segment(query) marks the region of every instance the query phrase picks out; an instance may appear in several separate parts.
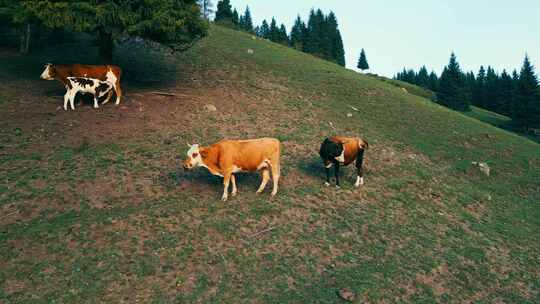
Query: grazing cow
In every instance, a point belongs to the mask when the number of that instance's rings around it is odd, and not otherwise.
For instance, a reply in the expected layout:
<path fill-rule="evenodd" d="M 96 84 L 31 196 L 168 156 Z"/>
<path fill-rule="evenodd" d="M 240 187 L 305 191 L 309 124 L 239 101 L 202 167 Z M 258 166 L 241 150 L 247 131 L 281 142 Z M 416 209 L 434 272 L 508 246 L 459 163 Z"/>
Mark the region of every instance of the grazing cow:
<path fill-rule="evenodd" d="M 120 81 L 122 72 L 119 66 L 111 65 L 83 65 L 79 64 L 61 65 L 56 65 L 49 63 L 44 66 L 44 70 L 41 75 L 41 78 L 45 80 L 58 80 L 66 87 L 68 83 L 67 77 L 85 77 L 102 80 L 103 81 L 108 81 L 113 84 L 114 91 L 116 94 L 116 106 L 120 103 L 122 96 L 122 90 L 120 85 Z M 107 103 L 110 99 L 113 92 L 111 90 L 103 104 Z"/>
<path fill-rule="evenodd" d="M 207 147 L 201 147 L 198 145 L 189 145 L 190 149 L 187 153 L 187 159 L 184 160 L 183 165 L 185 169 L 192 169 L 196 167 L 204 167 L 208 169 L 210 173 L 224 178 L 224 188 L 222 200 L 226 201 L 228 197 L 229 182 L 232 181 L 232 195 L 235 196 L 237 192 L 236 182 L 234 174 L 240 172 L 247 172 L 262 171 L 262 182 L 257 192 L 260 193 L 264 190 L 270 178 L 270 170 L 272 174 L 273 186 L 272 197 L 277 193 L 280 174 L 280 144 L 279 140 L 272 138 L 260 138 L 262 139 L 242 140 L 223 140 Z"/>
<path fill-rule="evenodd" d="M 78 92 L 85 93 L 89 93 L 94 95 L 94 108 L 98 108 L 98 98 L 102 97 L 113 89 L 113 84 L 107 81 L 102 81 L 98 79 L 89 78 L 85 77 L 67 77 L 66 93 L 64 96 L 64 110 L 68 111 L 67 110 L 67 104 L 69 100 L 72 110 L 75 110 L 74 103 L 75 96 Z"/>
<path fill-rule="evenodd" d="M 340 187 L 339 176 L 339 169 L 340 165 L 346 166 L 355 161 L 356 161 L 357 174 L 357 178 L 354 186 L 357 187 L 364 184 L 363 175 L 363 167 L 362 169 L 364 152 L 368 147 L 368 142 L 360 138 L 336 136 L 325 139 L 321 145 L 319 153 L 323 161 L 326 171 L 326 180 L 325 185 L 330 186 L 330 169 L 333 164 L 335 168 L 336 187 Z"/>

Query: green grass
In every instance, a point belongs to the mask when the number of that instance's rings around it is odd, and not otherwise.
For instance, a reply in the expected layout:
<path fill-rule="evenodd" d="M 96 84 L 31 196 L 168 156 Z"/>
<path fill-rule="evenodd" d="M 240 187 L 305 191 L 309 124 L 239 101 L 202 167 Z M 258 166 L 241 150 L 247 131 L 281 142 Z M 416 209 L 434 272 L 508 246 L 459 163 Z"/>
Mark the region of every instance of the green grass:
<path fill-rule="evenodd" d="M 474 118 L 491 125 L 496 126 L 502 127 L 509 124 L 512 121 L 509 117 L 499 114 L 483 109 L 471 105 L 471 111 L 464 113 L 468 116 Z"/>
<path fill-rule="evenodd" d="M 539 301 L 540 270 L 540 144 L 441 107 L 398 84 L 345 70 L 341 67 L 249 35 L 213 26 L 209 36 L 186 53 L 164 56 L 138 49 L 142 56 L 116 54 L 128 74 L 152 75 L 149 66 L 160 67 L 158 76 L 170 79 L 161 88 L 197 96 L 195 100 L 181 98 L 158 102 L 145 95 L 143 111 L 125 113 L 109 105 L 103 109 L 119 129 L 124 121 L 130 129 L 120 135 L 77 141 L 80 135 L 63 129 L 76 113 L 54 113 L 58 100 L 52 99 L 36 113 L 53 112 L 49 132 L 63 132 L 64 144 L 50 145 L 46 136 L 38 137 L 21 121 L 1 121 L 0 184 L 1 227 L 0 232 L 0 301 L 7 303 L 79 302 L 120 302 L 237 303 L 241 302 L 300 303 L 339 303 L 337 292 L 343 287 L 355 291 L 358 302 L 413 302 L 430 303 L 481 302 L 535 303 Z M 283 142 L 283 178 L 277 198 L 254 194 L 259 180 L 251 175 L 239 176 L 240 195 L 225 203 L 220 201 L 221 181 L 202 170 L 195 172 L 179 171 L 174 156 L 185 153 L 185 142 L 210 143 L 224 137 L 275 136 Z M 368 140 L 371 148 L 366 154 L 366 185 L 358 191 L 352 187 L 353 168 L 345 168 L 343 190 L 322 187 L 323 172 L 317 153 L 322 137 L 337 133 L 360 135 Z M 18 105 L 20 94 L 37 103 L 55 85 L 35 80 L 36 64 L 50 56 L 63 57 L 53 46 L 29 57 L 0 53 L 0 74 L 9 79 L 1 85 L 9 99 L 0 108 L 4 112 Z M 158 127 L 136 118 L 169 106 Z M 126 90 L 143 94 L 151 89 L 131 75 Z M 472 161 L 487 162 L 493 171 L 488 178 L 469 165 Z M 214 103 L 220 110 L 217 115 L 197 111 L 201 103 Z M 78 58 L 72 49 L 63 47 L 71 61 Z M 184 123 L 174 124 L 185 117 L 194 118 Z M 136 102 L 126 102 L 127 108 L 136 107 Z M 35 89 L 27 92 L 28 83 Z"/>

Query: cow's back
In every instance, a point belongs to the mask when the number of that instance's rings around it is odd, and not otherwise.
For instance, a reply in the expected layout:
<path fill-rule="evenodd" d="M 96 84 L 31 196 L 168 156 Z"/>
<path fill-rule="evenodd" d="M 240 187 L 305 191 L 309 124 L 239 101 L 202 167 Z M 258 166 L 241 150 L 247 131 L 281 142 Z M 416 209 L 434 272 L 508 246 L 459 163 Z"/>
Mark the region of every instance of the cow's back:
<path fill-rule="evenodd" d="M 279 140 L 272 138 L 259 138 L 261 139 L 243 140 L 223 140 L 215 145 L 219 145 L 220 156 L 233 162 L 234 165 L 248 171 L 256 171 L 264 161 L 271 160 L 279 161 L 280 145 Z"/>
<path fill-rule="evenodd" d="M 345 152 L 345 161 L 344 165 L 347 165 L 351 163 L 355 160 L 360 148 L 359 145 L 359 138 L 353 137 L 336 136 L 329 138 L 334 142 L 343 144 L 343 145 Z"/>
<path fill-rule="evenodd" d="M 85 77 L 98 79 L 103 81 L 107 80 L 107 73 L 110 69 L 114 73 L 119 82 L 122 74 L 121 68 L 115 65 L 93 65 L 73 64 L 70 65 L 55 65 L 56 74 L 56 78 L 61 81 L 65 83 L 67 82 L 67 77 Z"/>

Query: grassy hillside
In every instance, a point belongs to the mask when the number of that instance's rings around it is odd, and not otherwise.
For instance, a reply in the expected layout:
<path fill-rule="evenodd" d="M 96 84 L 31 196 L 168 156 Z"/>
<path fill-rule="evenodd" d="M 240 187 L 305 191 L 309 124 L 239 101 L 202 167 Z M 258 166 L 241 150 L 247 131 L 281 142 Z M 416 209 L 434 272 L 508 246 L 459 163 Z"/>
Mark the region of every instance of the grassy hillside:
<path fill-rule="evenodd" d="M 116 55 L 125 72 L 126 102 L 117 107 L 109 104 L 95 111 L 88 104 L 68 113 L 60 109 L 63 91 L 58 83 L 38 80 L 42 62 L 88 62 L 95 48 L 78 44 L 43 49 L 29 57 L 0 51 L 0 173 L 0 301 L 7 303 L 79 302 L 271 303 L 340 303 L 336 292 L 345 287 L 356 293 L 356 302 L 421 302 L 536 303 L 540 301 L 540 145 L 444 108 L 386 82 L 349 71 L 338 66 L 252 36 L 213 26 L 208 37 L 184 54 L 152 52 L 146 49 L 120 48 Z M 239 195 L 225 203 L 220 201 L 221 179 L 209 175 L 204 169 L 190 173 L 178 168 L 187 149 L 185 142 L 208 144 L 223 138 L 248 138 L 274 136 L 283 142 L 281 189 L 276 197 L 254 194 L 261 177 L 249 173 L 238 177 Z M 366 156 L 366 186 L 354 190 L 353 168 L 344 169 L 343 189 L 323 186 L 323 169 L 317 154 L 319 144 L 326 135 L 335 134 L 360 135 L 371 143 Z M 486 162 L 492 170 L 488 178 L 469 165 L 474 161 Z M 213 103 L 219 111 L 209 113 L 204 106 Z M 155 91 L 176 94 L 172 96 L 155 95 Z"/>

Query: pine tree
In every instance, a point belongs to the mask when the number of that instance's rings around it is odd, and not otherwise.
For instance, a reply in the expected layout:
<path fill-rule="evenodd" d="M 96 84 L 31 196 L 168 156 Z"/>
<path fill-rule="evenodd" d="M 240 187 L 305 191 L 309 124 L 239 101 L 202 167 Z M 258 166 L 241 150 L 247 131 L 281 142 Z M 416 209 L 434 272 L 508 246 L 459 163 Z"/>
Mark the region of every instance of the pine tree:
<path fill-rule="evenodd" d="M 239 16 L 238 12 L 235 7 L 235 9 L 233 11 L 232 20 L 232 24 L 235 25 L 239 25 L 240 19 L 239 21 Z"/>
<path fill-rule="evenodd" d="M 259 35 L 260 37 L 266 39 L 270 39 L 270 28 L 267 21 L 265 20 L 264 19 L 260 28 Z"/>
<path fill-rule="evenodd" d="M 474 74 L 475 73 L 471 71 L 465 75 L 465 90 L 466 98 L 470 101 L 472 101 L 473 97 L 476 87 L 476 79 Z"/>
<path fill-rule="evenodd" d="M 428 88 L 432 91 L 435 92 L 439 91 L 438 90 L 438 78 L 437 74 L 433 71 L 432 71 L 429 76 Z"/>
<path fill-rule="evenodd" d="M 219 0 L 217 4 L 217 8 L 216 15 L 214 21 L 217 22 L 224 20 L 222 21 L 227 21 L 232 22 L 233 14 L 232 7 L 230 3 L 230 0 Z"/>
<path fill-rule="evenodd" d="M 330 61 L 336 62 L 336 59 L 334 55 L 334 45 L 333 45 L 337 30 L 337 20 L 334 15 L 335 14 L 331 13 L 327 16 L 322 15 L 323 20 L 321 24 L 322 36 L 321 34 L 319 49 L 323 59 Z"/>
<path fill-rule="evenodd" d="M 366 55 L 364 49 L 362 49 L 360 55 L 359 60 L 357 65 L 357 69 L 358 68 L 363 71 L 369 69 L 369 64 L 368 64 Z"/>
<path fill-rule="evenodd" d="M 485 108 L 486 106 L 486 96 L 485 92 L 486 88 L 486 72 L 483 66 L 480 66 L 479 72 L 478 73 L 476 79 L 475 87 L 473 91 L 472 102 L 475 105 L 479 107 Z"/>
<path fill-rule="evenodd" d="M 249 6 L 247 6 L 244 13 L 243 18 L 243 27 L 241 28 L 247 32 L 252 33 L 254 32 L 253 23 Z"/>
<path fill-rule="evenodd" d="M 498 107 L 495 112 L 505 115 L 510 116 L 511 114 L 511 109 L 512 101 L 514 90 L 514 82 L 511 76 L 504 69 L 500 76 L 499 86 L 497 100 Z"/>
<path fill-rule="evenodd" d="M 290 46 L 298 50 L 302 50 L 303 49 L 303 45 L 305 41 L 305 34 L 307 29 L 305 23 L 301 20 L 300 16 L 297 16 L 294 25 L 291 30 L 290 37 Z"/>
<path fill-rule="evenodd" d="M 280 37 L 280 32 L 278 26 L 277 28 L 277 23 L 275 19 L 276 18 L 272 18 L 270 25 L 270 30 L 269 37 L 270 41 L 274 42 L 279 43 Z"/>
<path fill-rule="evenodd" d="M 201 17 L 200 8 L 196 0 L 161 0 L 147 1 L 143 0 L 123 1 L 100 1 L 90 0 L 68 1 L 39 1 L 24 0 L 20 1 L 7 1 L 8 4 L 14 3 L 20 6 L 16 11 L 9 11 L 13 20 L 17 21 L 20 17 L 30 17 L 44 27 L 51 29 L 60 29 L 97 34 L 98 48 L 98 62 L 111 62 L 113 58 L 114 39 L 121 36 L 137 36 L 149 39 L 176 49 L 183 49 L 189 47 L 194 40 L 206 35 L 207 27 L 206 21 Z"/>
<path fill-rule="evenodd" d="M 323 53 L 326 60 L 332 61 L 342 66 L 345 66 L 345 55 L 342 38 L 339 29 L 337 18 L 333 12 L 330 12 L 328 16 L 324 17 L 323 24 L 322 23 L 324 37 L 321 41 L 321 45 L 320 47 Z"/>
<path fill-rule="evenodd" d="M 518 81 L 519 81 L 519 74 L 515 68 L 512 73 L 512 78 L 514 82 L 514 86 L 516 86 Z"/>
<path fill-rule="evenodd" d="M 343 42 L 342 37 L 339 30 L 338 29 L 334 39 L 334 56 L 336 59 L 336 63 L 339 65 L 344 66 L 346 65 L 345 58 L 345 54 Z"/>
<path fill-rule="evenodd" d="M 286 28 L 284 24 L 281 24 L 279 31 L 279 38 L 278 43 L 285 45 L 289 45 L 289 37 L 288 37 Z"/>
<path fill-rule="evenodd" d="M 422 87 L 426 88 L 428 87 L 429 79 L 429 75 L 426 67 L 424 66 L 422 66 L 416 76 L 416 84 Z"/>
<path fill-rule="evenodd" d="M 528 56 L 526 56 L 523 63 L 516 86 L 515 97 L 513 101 L 512 112 L 512 119 L 521 126 L 522 126 L 527 133 L 531 127 L 536 127 L 540 125 L 540 96 L 538 95 L 539 89 L 538 80 Z"/>
<path fill-rule="evenodd" d="M 310 16 L 308 22 L 307 29 L 308 27 L 307 33 L 306 42 L 304 46 L 304 52 L 320 57 L 324 57 L 323 52 L 321 48 L 321 38 L 323 35 L 323 30 L 324 16 L 319 8 L 316 13 L 313 9 L 310 12 Z"/>
<path fill-rule="evenodd" d="M 484 108 L 495 112 L 498 107 L 497 100 L 498 102 L 498 76 L 492 67 L 488 66 L 486 76 L 485 82 L 484 101 Z"/>
<path fill-rule="evenodd" d="M 439 88 L 437 94 L 437 101 L 441 104 L 452 109 L 460 111 L 470 111 L 470 105 L 465 93 L 463 74 L 457 61 L 457 57 L 452 52 L 449 63 L 444 69 L 439 81 Z"/>

